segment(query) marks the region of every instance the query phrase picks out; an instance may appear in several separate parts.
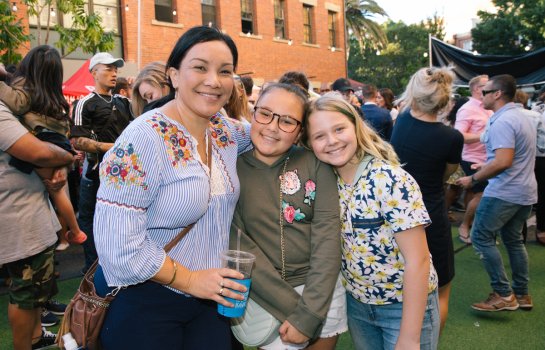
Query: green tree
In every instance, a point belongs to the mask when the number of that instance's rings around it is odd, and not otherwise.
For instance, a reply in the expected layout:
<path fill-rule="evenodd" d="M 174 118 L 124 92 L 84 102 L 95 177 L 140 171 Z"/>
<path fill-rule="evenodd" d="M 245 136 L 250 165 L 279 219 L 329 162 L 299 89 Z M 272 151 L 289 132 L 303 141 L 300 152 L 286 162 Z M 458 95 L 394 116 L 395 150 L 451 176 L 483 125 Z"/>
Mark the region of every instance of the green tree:
<path fill-rule="evenodd" d="M 381 48 L 386 46 L 388 41 L 381 25 L 376 22 L 375 17 L 378 16 L 387 16 L 387 14 L 383 8 L 379 6 L 375 0 L 345 0 L 345 17 L 346 23 L 350 36 L 353 35 L 362 50 L 369 47 L 373 49 Z"/>
<path fill-rule="evenodd" d="M 493 13 L 479 10 L 478 15 L 481 21 L 476 27 L 472 29 L 473 43 L 473 48 L 482 54 L 488 54 L 511 55 L 519 54 L 545 47 L 545 0 L 492 0 L 497 12 Z"/>
<path fill-rule="evenodd" d="M 16 51 L 21 45 L 30 40 L 30 36 L 24 33 L 22 23 L 12 11 L 10 3 L 7 1 L 0 1 L 0 62 L 6 64 L 17 64 L 23 57 Z"/>
<path fill-rule="evenodd" d="M 443 40 L 446 34 L 445 31 L 445 22 L 444 17 L 439 16 L 436 11 L 433 16 L 426 19 L 426 21 L 422 21 L 421 24 L 423 26 L 428 30 L 431 35 L 440 40 Z"/>
<path fill-rule="evenodd" d="M 42 44 L 42 28 L 46 27 L 46 35 L 43 44 L 48 44 L 50 28 L 57 31 L 60 37 L 54 44 L 63 51 L 63 57 L 65 57 L 79 48 L 84 52 L 93 54 L 100 51 L 111 51 L 114 47 L 114 40 L 113 33 L 109 32 L 105 32 L 102 23 L 102 19 L 98 13 L 93 13 L 87 14 L 84 6 L 88 6 L 85 0 L 23 0 L 27 6 L 29 16 L 33 16 L 37 17 L 37 40 L 38 44 Z M 60 15 L 72 15 L 72 23 L 71 27 L 67 28 L 60 25 L 51 26 L 51 8 L 56 8 Z M 41 15 L 45 10 L 47 14 L 46 18 L 46 23 L 41 23 Z"/>
<path fill-rule="evenodd" d="M 114 47 L 114 36 L 112 32 L 105 32 L 102 26 L 102 19 L 98 13 L 91 14 L 87 15 L 84 10 L 83 4 L 65 8 L 73 14 L 73 23 L 71 28 L 65 28 L 59 25 L 55 26 L 55 30 L 60 34 L 60 40 L 55 44 L 64 51 L 64 57 L 75 51 L 77 48 L 81 48 L 84 53 L 93 53 L 111 51 Z"/>
<path fill-rule="evenodd" d="M 388 21 L 382 25 L 389 43 L 381 51 L 367 47 L 362 51 L 354 50 L 354 54 L 350 56 L 348 63 L 349 77 L 362 82 L 374 84 L 379 87 L 388 87 L 397 95 L 403 92 L 412 74 L 421 68 L 429 65 L 428 50 L 428 38 L 431 30 L 424 23 L 407 25 L 402 22 Z M 353 37 L 350 44 L 354 48 L 358 46 L 357 41 Z"/>

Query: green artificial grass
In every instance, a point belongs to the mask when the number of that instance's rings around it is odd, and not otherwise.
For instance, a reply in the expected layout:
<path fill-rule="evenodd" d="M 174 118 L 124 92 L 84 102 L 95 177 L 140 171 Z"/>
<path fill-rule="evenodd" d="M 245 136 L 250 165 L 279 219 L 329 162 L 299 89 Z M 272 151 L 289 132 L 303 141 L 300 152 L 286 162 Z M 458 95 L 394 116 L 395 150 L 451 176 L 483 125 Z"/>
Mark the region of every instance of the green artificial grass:
<path fill-rule="evenodd" d="M 472 247 L 465 247 L 457 238 L 457 229 L 453 228 L 454 247 L 457 252 L 455 260 L 456 266 L 456 276 L 454 280 L 451 294 L 449 316 L 446 326 L 440 339 L 439 349 L 452 350 L 470 350 L 474 349 L 489 350 L 518 349 L 522 350 L 545 349 L 545 334 L 543 330 L 545 323 L 545 248 L 532 241 L 526 244 L 530 259 L 530 291 L 534 301 L 534 309 L 530 311 L 508 311 L 492 313 L 486 313 L 475 311 L 469 307 L 472 303 L 484 300 L 491 291 L 487 275 L 481 262 Z M 7 318 L 7 305 L 9 300 L 7 295 L 1 295 L 0 301 L 0 349 L 12 349 L 11 333 Z M 59 294 L 55 297 L 62 302 L 68 303 L 80 283 L 78 278 L 59 282 Z M 349 333 L 345 333 L 339 339 L 337 349 L 342 350 L 349 350 L 354 349 Z M 509 263 L 502 245 L 499 246 L 509 275 Z M 52 327 L 51 331 L 56 331 L 57 327 Z"/>

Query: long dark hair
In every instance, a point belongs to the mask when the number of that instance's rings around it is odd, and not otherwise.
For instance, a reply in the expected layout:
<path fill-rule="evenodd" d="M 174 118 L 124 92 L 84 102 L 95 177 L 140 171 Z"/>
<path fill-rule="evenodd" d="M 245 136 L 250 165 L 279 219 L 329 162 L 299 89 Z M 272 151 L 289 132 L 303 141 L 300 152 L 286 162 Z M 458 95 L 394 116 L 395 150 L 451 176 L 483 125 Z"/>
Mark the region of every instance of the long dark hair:
<path fill-rule="evenodd" d="M 13 77 L 12 82 L 21 77 L 25 79 L 24 88 L 30 96 L 31 103 L 30 110 L 46 116 L 58 119 L 68 119 L 69 105 L 63 95 L 62 91 L 63 69 L 60 55 L 56 49 L 48 45 L 40 45 L 30 50 L 20 63 Z"/>
<path fill-rule="evenodd" d="M 196 44 L 213 41 L 222 41 L 227 45 L 233 57 L 233 64 L 236 71 L 238 60 L 238 51 L 236 45 L 230 36 L 221 32 L 217 29 L 206 26 L 197 26 L 191 28 L 178 39 L 168 59 L 166 67 L 166 73 L 172 67 L 176 69 L 179 69 L 181 63 L 189 50 Z M 173 84 L 168 77 L 170 84 Z"/>

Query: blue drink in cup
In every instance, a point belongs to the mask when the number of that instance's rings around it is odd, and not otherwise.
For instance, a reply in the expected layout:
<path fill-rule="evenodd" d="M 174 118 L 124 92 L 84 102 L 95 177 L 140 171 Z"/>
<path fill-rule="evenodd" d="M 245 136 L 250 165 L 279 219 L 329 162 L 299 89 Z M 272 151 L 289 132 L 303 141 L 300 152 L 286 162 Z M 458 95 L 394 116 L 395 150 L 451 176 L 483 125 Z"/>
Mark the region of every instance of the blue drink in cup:
<path fill-rule="evenodd" d="M 223 251 L 221 255 L 222 267 L 228 268 L 236 270 L 243 274 L 244 278 L 241 280 L 233 280 L 236 282 L 244 285 L 248 289 L 244 294 L 237 291 L 233 291 L 244 296 L 244 300 L 237 300 L 227 297 L 223 297 L 234 305 L 234 307 L 226 307 L 218 303 L 218 313 L 224 316 L 232 318 L 243 316 L 246 306 L 251 283 L 251 273 L 255 259 L 253 254 L 241 251 L 233 250 Z"/>

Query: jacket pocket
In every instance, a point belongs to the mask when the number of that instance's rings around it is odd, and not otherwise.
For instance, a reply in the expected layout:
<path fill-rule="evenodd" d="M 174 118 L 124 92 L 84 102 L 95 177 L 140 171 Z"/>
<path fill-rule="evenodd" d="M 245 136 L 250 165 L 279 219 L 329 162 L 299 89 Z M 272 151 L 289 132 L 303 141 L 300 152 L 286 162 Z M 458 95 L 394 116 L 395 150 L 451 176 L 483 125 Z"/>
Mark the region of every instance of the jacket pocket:
<path fill-rule="evenodd" d="M 377 218 L 352 218 L 352 224 L 353 228 L 366 229 L 374 229 L 378 228 L 384 224 L 384 220 L 381 216 Z"/>

